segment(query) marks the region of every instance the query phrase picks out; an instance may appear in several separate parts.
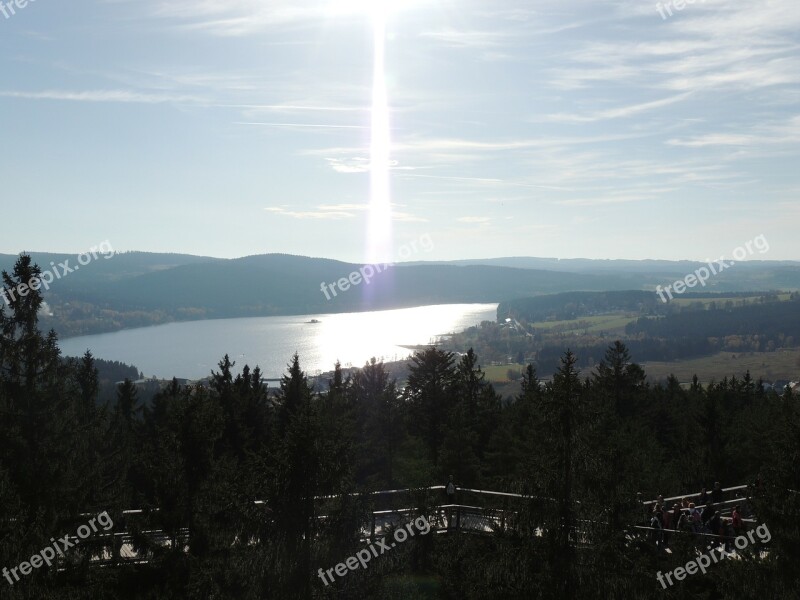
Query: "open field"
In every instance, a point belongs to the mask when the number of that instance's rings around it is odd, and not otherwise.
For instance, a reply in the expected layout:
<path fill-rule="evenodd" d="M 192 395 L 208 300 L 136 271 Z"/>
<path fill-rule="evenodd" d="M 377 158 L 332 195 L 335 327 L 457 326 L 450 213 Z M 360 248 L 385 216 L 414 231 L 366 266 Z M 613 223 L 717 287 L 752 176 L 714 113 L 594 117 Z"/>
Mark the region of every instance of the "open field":
<path fill-rule="evenodd" d="M 516 364 L 481 366 L 486 375 L 487 380 L 493 383 L 501 383 L 509 381 L 508 374 L 509 369 L 520 374 L 522 374 L 525 368 L 524 366 L 514 363 Z"/>
<path fill-rule="evenodd" d="M 623 333 L 626 325 L 636 320 L 639 315 L 629 313 L 615 312 L 606 314 L 580 317 L 572 320 L 550 321 L 539 321 L 529 325 L 533 328 L 553 333 L 597 333 L 605 331 L 611 333 Z M 756 294 L 752 296 L 741 297 L 723 296 L 711 298 L 689 298 L 677 296 L 671 302 L 683 307 L 699 303 L 706 307 L 715 301 L 718 306 L 723 306 L 729 301 L 736 303 L 745 300 L 749 303 L 755 301 L 763 295 Z M 788 301 L 792 295 L 788 293 L 777 294 L 780 301 Z"/>
<path fill-rule="evenodd" d="M 783 349 L 775 352 L 749 353 L 739 353 L 723 352 L 711 356 L 688 360 L 668 362 L 660 361 L 641 363 L 650 380 L 661 380 L 673 374 L 683 383 L 690 382 L 696 373 L 701 383 L 706 384 L 712 380 L 718 381 L 727 376 L 741 377 L 749 370 L 754 380 L 761 377 L 766 381 L 771 382 L 779 379 L 792 380 L 800 380 L 800 349 Z M 494 383 L 509 383 L 508 370 L 522 374 L 524 367 L 518 364 L 483 366 L 487 381 Z M 584 377 L 590 375 L 590 369 L 582 368 L 580 373 Z"/>
<path fill-rule="evenodd" d="M 682 382 L 690 382 L 695 373 L 703 384 L 713 380 L 719 381 L 726 376 L 743 376 L 748 369 L 755 380 L 762 376 L 765 381 L 773 381 L 777 379 L 800 380 L 800 349 L 786 349 L 773 352 L 734 353 L 726 352 L 696 359 L 671 362 L 649 362 L 642 365 L 650 379 L 661 379 L 673 374 Z"/>
<path fill-rule="evenodd" d="M 636 320 L 637 316 L 620 313 L 611 313 L 609 314 L 583 317 L 571 320 L 555 321 L 541 321 L 530 324 L 534 329 L 545 330 L 551 333 L 582 333 L 586 331 L 593 333 L 604 331 L 613 332 L 622 332 L 627 324 Z"/>

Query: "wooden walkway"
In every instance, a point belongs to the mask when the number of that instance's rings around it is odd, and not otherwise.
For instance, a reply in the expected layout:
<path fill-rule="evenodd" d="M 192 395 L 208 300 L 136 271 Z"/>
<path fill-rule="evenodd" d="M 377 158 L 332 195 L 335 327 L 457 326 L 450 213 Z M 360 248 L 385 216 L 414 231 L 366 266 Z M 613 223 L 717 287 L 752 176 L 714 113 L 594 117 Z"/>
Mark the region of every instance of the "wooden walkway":
<path fill-rule="evenodd" d="M 444 485 L 414 489 L 382 490 L 349 495 L 363 501 L 370 506 L 367 519 L 362 529 L 362 537 L 365 542 L 391 535 L 394 529 L 420 516 L 424 516 L 430 525 L 432 533 L 442 534 L 465 533 L 481 535 L 508 533 L 518 530 L 522 508 L 529 514 L 532 502 L 541 506 L 555 502 L 553 499 L 513 493 L 458 487 L 454 500 L 447 501 Z M 75 559 L 88 559 L 92 564 L 147 563 L 151 557 L 137 553 L 132 534 L 128 531 L 112 531 L 107 533 L 101 532 L 81 541 L 71 552 L 78 554 Z M 724 518 L 728 517 L 734 506 L 741 505 L 745 514 L 750 514 L 747 485 L 722 489 L 726 500 L 715 505 Z M 653 529 L 649 527 L 649 518 L 658 500 L 636 501 L 642 506 L 640 523 L 632 523 L 627 531 L 630 539 L 646 540 L 653 536 Z M 152 545 L 169 549 L 173 544 L 188 545 L 189 531 L 185 527 L 173 537 L 157 529 L 139 531 L 136 535 L 146 537 Z M 591 546 L 591 530 L 605 525 L 599 513 L 597 520 L 578 520 L 573 537 L 580 546 Z M 325 513 L 342 497 L 338 496 L 320 496 L 315 498 L 317 518 L 323 520 L 327 518 Z M 700 536 L 722 543 L 726 538 L 705 533 L 692 533 L 670 529 L 665 531 L 670 534 Z M 145 516 L 144 509 L 123 510 L 123 519 L 130 522 Z M 699 497 L 699 493 L 667 497 L 663 502 L 670 508 L 685 497 L 690 499 Z M 525 528 L 537 536 L 544 536 L 547 532 L 540 526 Z M 756 518 L 746 518 L 745 525 L 748 529 L 758 525 Z M 266 501 L 256 500 L 254 505 L 265 506 Z M 146 512 L 151 514 L 159 512 L 157 508 Z M 89 519 L 95 514 L 81 515 Z"/>

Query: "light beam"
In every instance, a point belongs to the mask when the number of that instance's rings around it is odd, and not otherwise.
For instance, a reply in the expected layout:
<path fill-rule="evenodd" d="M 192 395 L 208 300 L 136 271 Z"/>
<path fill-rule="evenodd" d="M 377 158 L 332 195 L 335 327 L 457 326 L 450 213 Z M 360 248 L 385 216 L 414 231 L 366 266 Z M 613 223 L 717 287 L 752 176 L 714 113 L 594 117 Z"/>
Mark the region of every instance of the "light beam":
<path fill-rule="evenodd" d="M 373 86 L 371 120 L 371 143 L 370 147 L 371 161 L 371 179 L 370 202 L 368 225 L 368 259 L 371 263 L 392 262 L 392 236 L 390 170 L 390 155 L 391 147 L 389 109 L 385 67 L 387 0 L 373 0 L 372 15 L 374 34 Z"/>

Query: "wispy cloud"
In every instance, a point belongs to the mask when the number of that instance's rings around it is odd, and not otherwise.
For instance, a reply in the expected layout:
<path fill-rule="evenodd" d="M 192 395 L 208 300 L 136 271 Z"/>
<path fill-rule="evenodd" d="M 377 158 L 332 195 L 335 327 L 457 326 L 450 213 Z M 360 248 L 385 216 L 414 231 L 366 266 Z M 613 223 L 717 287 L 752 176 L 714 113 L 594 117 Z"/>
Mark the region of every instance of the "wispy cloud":
<path fill-rule="evenodd" d="M 298 219 L 323 220 L 342 220 L 356 218 L 358 214 L 367 212 L 371 207 L 367 204 L 327 204 L 319 205 L 313 210 L 297 210 L 285 205 L 264 208 L 264 210 L 277 215 Z M 393 205 L 391 215 L 392 221 L 403 222 L 427 222 L 427 219 L 408 212 L 395 210 L 397 205 Z"/>
<path fill-rule="evenodd" d="M 306 106 L 287 104 L 276 104 L 272 105 L 266 104 L 217 104 L 214 106 L 276 112 L 283 112 L 287 113 L 296 112 L 369 112 L 371 108 L 364 106 Z"/>
<path fill-rule="evenodd" d="M 356 156 L 348 158 L 326 158 L 327 162 L 334 171 L 345 174 L 364 173 L 369 172 L 371 162 L 368 157 L 361 157 Z"/>
<path fill-rule="evenodd" d="M 96 90 L 80 91 L 50 90 L 38 92 L 24 91 L 6 91 L 0 91 L 0 97 L 4 97 L 35 100 L 48 100 L 78 102 L 97 102 L 141 103 L 148 104 L 198 102 L 202 100 L 194 96 L 146 93 L 127 90 Z"/>
<path fill-rule="evenodd" d="M 280 206 L 276 207 L 268 207 L 264 208 L 265 211 L 286 217 L 298 219 L 333 220 L 339 220 L 352 218 L 356 216 L 354 212 L 339 210 L 323 210 L 319 209 L 315 210 L 303 211 L 293 210 L 286 206 Z"/>
<path fill-rule="evenodd" d="M 667 145 L 697 148 L 713 146 L 751 147 L 769 145 L 794 145 L 800 142 L 800 116 L 795 116 L 782 123 L 752 125 L 749 132 L 745 133 L 716 132 L 685 138 L 672 138 L 667 141 Z"/>
<path fill-rule="evenodd" d="M 622 204 L 656 199 L 658 195 L 648 192 L 646 193 L 623 193 L 607 195 L 601 195 L 577 198 L 573 198 L 555 201 L 555 203 L 563 206 L 586 207 Z"/>
<path fill-rule="evenodd" d="M 500 31 L 486 31 L 446 29 L 446 30 L 422 32 L 419 35 L 424 38 L 431 39 L 452 47 L 481 48 L 485 49 L 490 48 L 497 48 L 509 43 L 509 35 Z"/>
<path fill-rule="evenodd" d="M 286 128 L 304 128 L 327 129 L 369 129 L 365 126 L 355 125 L 318 124 L 310 123 L 285 123 L 253 122 L 235 122 L 236 125 L 255 126 Z"/>
<path fill-rule="evenodd" d="M 598 111 L 584 114 L 564 113 L 554 113 L 538 119 L 547 122 L 576 123 L 585 123 L 615 119 L 633 117 L 645 112 L 654 110 L 680 102 L 688 98 L 692 92 L 688 92 L 657 100 Z"/>
<path fill-rule="evenodd" d="M 325 0 L 229 0 L 225 2 L 218 2 L 214 0 L 152 0 L 147 5 L 149 16 L 173 23 L 175 27 L 187 31 L 207 32 L 219 36 L 248 36 L 279 27 L 300 26 L 317 23 L 324 19 L 350 17 L 364 18 L 364 11 L 359 11 L 357 3 L 351 3 L 352 10 L 347 10 L 348 4 L 340 2 L 332 3 Z M 134 0 L 114 0 L 118 2 L 131 2 Z"/>
<path fill-rule="evenodd" d="M 566 191 L 572 190 L 566 187 L 535 184 L 512 180 L 493 178 L 462 177 L 456 176 L 433 175 L 402 173 L 401 177 L 433 179 L 468 184 L 479 184 L 496 185 L 533 188 Z"/>

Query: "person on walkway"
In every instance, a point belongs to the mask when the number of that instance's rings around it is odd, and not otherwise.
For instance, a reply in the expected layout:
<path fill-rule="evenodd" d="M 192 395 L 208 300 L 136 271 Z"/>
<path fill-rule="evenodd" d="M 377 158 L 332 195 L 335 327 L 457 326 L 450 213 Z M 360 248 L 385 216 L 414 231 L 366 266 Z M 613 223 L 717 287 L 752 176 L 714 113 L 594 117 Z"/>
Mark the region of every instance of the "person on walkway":
<path fill-rule="evenodd" d="M 714 485 L 711 495 L 712 500 L 715 504 L 719 504 L 723 502 L 723 491 L 721 487 L 720 482 L 716 481 Z"/>
<path fill-rule="evenodd" d="M 678 524 L 683 513 L 681 507 L 677 502 L 673 506 L 672 513 L 670 521 L 673 529 L 678 529 Z"/>
<path fill-rule="evenodd" d="M 702 528 L 702 518 L 701 513 L 694 503 L 690 503 L 690 517 L 692 525 L 692 531 L 695 533 L 700 533 Z"/>
<path fill-rule="evenodd" d="M 457 489 L 453 480 L 453 475 L 450 475 L 448 483 L 445 488 L 445 491 L 447 499 L 447 504 L 449 505 L 447 513 L 447 526 L 449 530 L 453 527 L 454 515 L 456 515 L 457 509 L 451 506 L 455 504 L 456 491 Z"/>
<path fill-rule="evenodd" d="M 677 530 L 689 533 L 694 531 L 691 514 L 686 510 L 682 510 L 677 525 Z"/>
<path fill-rule="evenodd" d="M 678 529 L 678 523 L 681 516 L 681 512 L 679 504 L 675 503 L 671 510 L 664 510 L 664 530 L 675 530 Z M 666 531 L 664 533 L 664 545 L 669 546 L 670 533 Z"/>
<path fill-rule="evenodd" d="M 725 537 L 725 548 L 726 552 L 730 553 L 734 551 L 734 543 L 736 536 L 736 534 L 731 520 L 723 518 L 721 524 L 722 532 Z"/>
<path fill-rule="evenodd" d="M 692 530 L 696 533 L 700 533 L 703 524 L 700 512 L 694 504 L 694 502 L 689 502 L 689 517 L 692 522 Z"/>
<path fill-rule="evenodd" d="M 716 510 L 713 503 L 709 502 L 704 508 L 701 514 L 701 520 L 704 532 L 709 533 L 716 533 L 711 530 L 711 520 L 715 514 Z"/>
<path fill-rule="evenodd" d="M 713 514 L 709 520 L 708 525 L 710 532 L 714 535 L 724 535 L 724 531 L 722 527 L 722 521 L 720 511 L 714 510 Z"/>
<path fill-rule="evenodd" d="M 449 502 L 452 503 L 455 499 L 456 487 L 453 481 L 453 476 L 450 474 L 448 483 L 446 487 L 446 494 Z"/>
<path fill-rule="evenodd" d="M 734 535 L 738 537 L 743 531 L 744 523 L 741 514 L 741 509 L 739 505 L 734 507 L 732 514 L 731 524 L 734 532 Z"/>
<path fill-rule="evenodd" d="M 661 549 L 663 546 L 663 514 L 659 509 L 653 516 L 650 522 L 651 532 L 651 538 L 657 548 Z"/>

